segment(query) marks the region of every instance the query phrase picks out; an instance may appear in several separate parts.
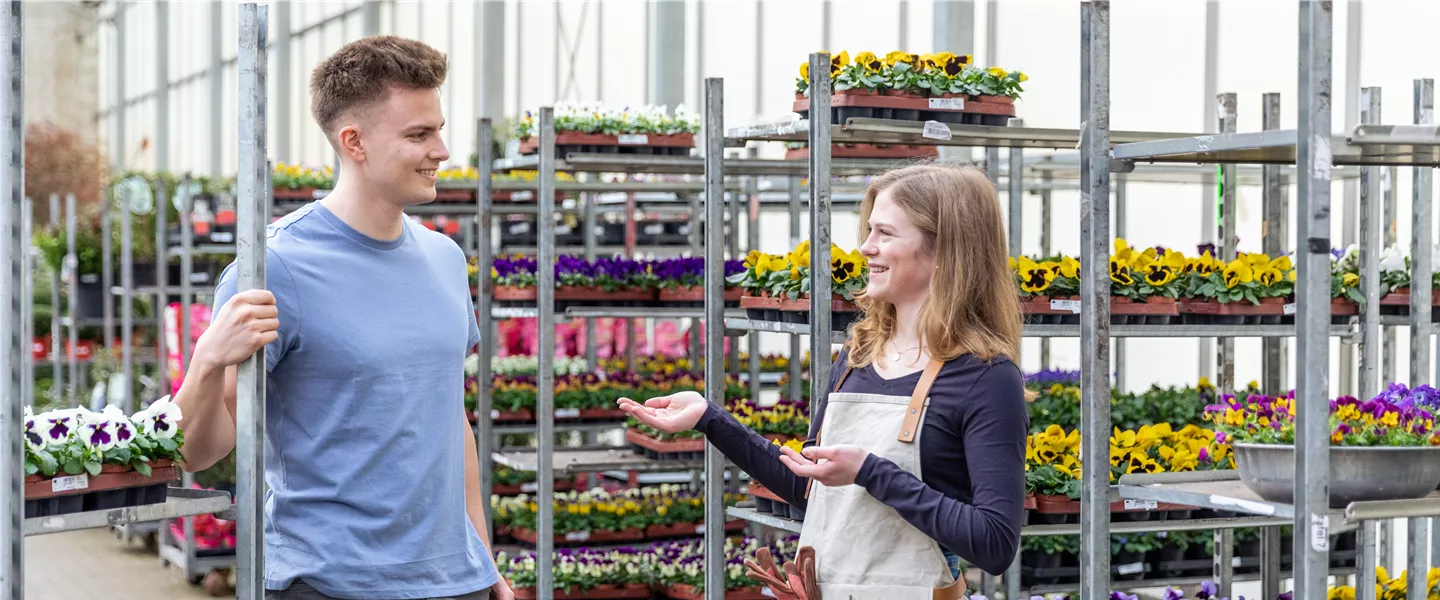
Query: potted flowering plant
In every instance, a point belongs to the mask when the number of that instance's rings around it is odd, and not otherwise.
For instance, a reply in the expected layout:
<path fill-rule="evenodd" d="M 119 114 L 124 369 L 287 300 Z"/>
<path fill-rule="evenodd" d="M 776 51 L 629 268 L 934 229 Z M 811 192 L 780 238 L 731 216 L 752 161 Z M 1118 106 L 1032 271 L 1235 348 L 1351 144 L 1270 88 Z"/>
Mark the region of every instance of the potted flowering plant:
<path fill-rule="evenodd" d="M 497 256 L 493 261 L 490 275 L 493 286 L 493 298 L 498 301 L 532 301 L 536 299 L 537 267 L 536 258 L 520 255 L 507 257 Z"/>
<path fill-rule="evenodd" d="M 1345 395 L 1330 402 L 1330 441 L 1332 458 L 1330 478 L 1330 507 L 1342 508 L 1354 501 L 1420 498 L 1440 484 L 1440 433 L 1434 432 L 1434 411 L 1440 402 L 1434 389 L 1424 385 L 1412 390 L 1394 383 L 1387 390 L 1365 402 Z M 1277 502 L 1289 502 L 1293 499 L 1295 412 L 1293 392 L 1283 397 L 1251 395 L 1244 399 L 1227 394 L 1206 409 L 1206 419 L 1216 424 L 1218 440 L 1232 444 L 1241 479 L 1249 489 L 1262 498 Z"/>
<path fill-rule="evenodd" d="M 1115 253 L 1110 257 L 1111 305 L 1112 323 L 1151 324 L 1167 324 L 1179 314 L 1175 299 L 1181 292 L 1184 284 L 1178 280 L 1189 262 L 1182 252 L 1156 247 L 1136 252 L 1122 237 L 1114 241 Z"/>
<path fill-rule="evenodd" d="M 653 273 L 657 280 L 658 298 L 663 305 L 689 305 L 704 301 L 704 281 L 705 273 L 703 257 L 684 257 L 657 261 L 653 265 Z M 730 302 L 739 302 L 743 290 L 731 281 L 732 277 L 743 274 L 747 267 L 745 261 L 737 260 L 725 260 L 724 265 L 725 287 L 725 301 Z"/>
<path fill-rule="evenodd" d="M 792 271 L 788 256 L 777 256 L 751 250 L 742 264 L 743 270 L 727 277 L 727 283 L 739 287 L 741 291 L 740 305 L 750 319 L 780 321 L 778 313 L 780 304 L 780 289 L 790 281 Z"/>
<path fill-rule="evenodd" d="M 334 176 L 332 167 L 326 166 L 319 169 L 277 162 L 271 176 L 274 198 L 278 200 L 314 200 L 322 197 L 334 187 Z"/>
<path fill-rule="evenodd" d="M 554 569 L 554 597 L 558 599 L 601 598 L 617 599 L 628 598 L 649 598 L 651 593 L 649 582 L 653 577 L 650 566 L 645 560 L 642 552 L 627 548 L 600 550 L 583 548 L 574 550 L 559 550 L 554 553 L 552 565 Z M 533 552 L 522 552 L 512 558 L 502 551 L 496 558 L 496 565 L 513 590 L 517 599 L 532 600 L 537 597 L 536 559 Z"/>
<path fill-rule="evenodd" d="M 1331 249 L 1331 315 L 1337 321 L 1343 321 L 1346 317 L 1358 315 L 1365 301 L 1363 294 L 1358 288 L 1360 280 L 1358 247 L 1353 244 L 1343 251 Z"/>
<path fill-rule="evenodd" d="M 1399 247 L 1392 245 L 1384 250 L 1379 259 L 1379 266 L 1381 273 L 1381 314 L 1409 315 L 1410 291 L 1412 285 L 1411 270 L 1411 258 L 1406 251 Z M 1440 289 L 1440 274 L 1432 274 L 1432 289 Z M 1440 307 L 1440 293 L 1432 293 L 1432 307 Z M 1432 322 L 1440 315 L 1440 308 L 1432 308 Z M 1440 258 L 1440 246 L 1433 253 L 1435 258 Z"/>
<path fill-rule="evenodd" d="M 845 331 L 855 318 L 858 310 L 853 300 L 868 286 L 868 272 L 865 258 L 858 249 L 847 252 L 832 244 L 830 251 L 832 330 Z M 784 321 L 808 324 L 811 298 L 809 261 L 811 252 L 809 240 L 801 242 L 789 255 L 787 261 L 791 267 L 787 275 L 781 279 L 776 287 L 782 292 L 779 310 Z"/>
<path fill-rule="evenodd" d="M 1284 255 L 1273 259 L 1262 253 L 1242 254 L 1234 260 L 1222 265 L 1206 255 L 1191 263 L 1190 274 L 1179 310 L 1194 322 L 1204 322 L 1238 324 L 1246 322 L 1278 322 L 1284 311 L 1284 303 L 1293 294 L 1294 280 L 1294 269 L 1289 257 Z"/>
<path fill-rule="evenodd" d="M 699 540 L 653 545 L 651 557 L 658 588 L 665 596 L 679 600 L 701 600 L 705 597 L 705 583 L 703 542 Z M 723 596 L 726 600 L 764 600 L 770 597 L 763 593 L 760 583 L 746 576 L 745 559 L 753 560 L 761 545 L 758 539 L 746 535 L 738 545 L 731 538 L 725 541 L 726 563 L 725 583 L 727 587 Z M 793 557 L 795 550 L 788 542 L 771 550 L 778 560 Z"/>
<path fill-rule="evenodd" d="M 1024 90 L 1020 84 L 1029 80 L 1028 76 L 1019 71 L 1007 71 L 999 67 L 992 67 L 984 70 L 976 69 L 968 71 L 966 79 L 969 84 L 971 99 L 976 102 L 989 103 L 1012 104 Z"/>
<path fill-rule="evenodd" d="M 571 152 L 635 153 L 687 156 L 695 145 L 694 135 L 700 131 L 698 115 L 688 112 L 682 104 L 671 116 L 665 106 L 648 106 L 637 109 L 626 107 L 619 109 L 598 104 L 580 105 L 560 104 L 555 107 L 556 152 L 562 157 Z M 532 113 L 528 111 L 516 123 L 512 133 L 518 141 L 521 154 L 534 154 L 538 149 L 537 124 Z"/>
<path fill-rule="evenodd" d="M 1023 73 L 1006 71 L 998 68 L 981 69 L 974 66 L 970 56 L 946 52 L 920 55 L 898 50 L 887 53 L 883 58 L 869 51 L 857 52 L 853 61 L 848 50 L 832 55 L 831 73 L 832 89 L 832 124 L 843 124 L 853 118 L 874 118 L 1003 126 L 1015 113 L 1013 102 L 1023 90 L 1019 84 L 1028 79 Z M 901 158 L 934 151 L 933 147 L 863 145 L 856 156 Z M 808 117 L 809 68 L 807 60 L 800 66 L 793 111 Z M 986 96 L 986 102 L 966 102 L 981 95 Z"/>
<path fill-rule="evenodd" d="M 55 410 L 35 416 L 27 406 L 23 420 L 26 515 L 30 517 L 64 514 L 88 508 L 103 509 L 165 502 L 168 483 L 179 478 L 175 463 L 183 459 L 180 452 L 184 437 L 178 426 L 181 416 L 180 409 L 166 396 L 128 418 L 113 405 L 99 414 L 82 408 Z M 56 484 L 56 478 L 66 478 L 64 485 Z M 133 488 L 140 488 L 132 494 L 126 491 Z"/>
<path fill-rule="evenodd" d="M 1065 323 L 1078 323 L 1079 304 L 1080 264 L 1076 259 L 1062 254 L 1040 260 L 1024 256 L 1008 258 L 1008 262 L 1015 279 L 1016 286 L 1021 300 L 1021 309 L 1028 322 L 1056 324 Z"/>

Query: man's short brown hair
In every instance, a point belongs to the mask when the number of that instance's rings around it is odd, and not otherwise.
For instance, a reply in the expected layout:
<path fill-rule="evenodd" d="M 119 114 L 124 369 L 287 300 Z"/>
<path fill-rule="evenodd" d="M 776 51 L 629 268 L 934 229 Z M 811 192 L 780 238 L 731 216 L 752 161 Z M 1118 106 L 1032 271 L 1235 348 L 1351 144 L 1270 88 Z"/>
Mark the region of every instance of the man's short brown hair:
<path fill-rule="evenodd" d="M 345 45 L 318 65 L 312 73 L 310 83 L 312 116 L 334 144 L 334 129 L 340 116 L 366 108 L 385 100 L 394 86 L 404 89 L 437 89 L 444 83 L 448 70 L 447 56 L 422 42 L 394 36 L 385 35 L 366 37 Z"/>

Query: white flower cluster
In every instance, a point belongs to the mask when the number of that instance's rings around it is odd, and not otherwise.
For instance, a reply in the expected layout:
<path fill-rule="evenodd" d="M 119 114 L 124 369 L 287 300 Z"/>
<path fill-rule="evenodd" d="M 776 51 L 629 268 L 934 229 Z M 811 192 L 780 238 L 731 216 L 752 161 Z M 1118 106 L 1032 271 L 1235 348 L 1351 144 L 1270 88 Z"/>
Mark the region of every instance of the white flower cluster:
<path fill-rule="evenodd" d="M 538 363 L 536 358 L 532 356 L 511 356 L 507 357 L 492 357 L 491 364 L 492 373 L 498 375 L 534 375 L 538 373 Z M 556 358 L 553 362 L 555 375 L 577 375 L 589 371 L 588 365 L 583 357 Z M 474 376 L 478 371 L 478 354 L 470 354 L 465 363 L 465 371 L 467 376 Z"/>
<path fill-rule="evenodd" d="M 98 413 L 84 408 L 60 409 L 34 415 L 29 407 L 24 410 L 24 435 L 27 446 L 32 452 L 77 442 L 86 448 L 102 452 L 115 448 L 126 448 L 141 434 L 157 440 L 173 438 L 179 431 L 179 422 L 182 416 L 180 408 L 167 396 L 127 418 L 119 408 L 112 405 Z"/>

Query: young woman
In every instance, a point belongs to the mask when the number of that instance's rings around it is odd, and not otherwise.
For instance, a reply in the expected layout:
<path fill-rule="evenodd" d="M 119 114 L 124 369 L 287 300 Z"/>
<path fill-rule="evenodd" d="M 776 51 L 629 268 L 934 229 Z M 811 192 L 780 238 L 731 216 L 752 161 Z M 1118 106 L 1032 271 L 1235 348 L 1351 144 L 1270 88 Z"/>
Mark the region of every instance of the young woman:
<path fill-rule="evenodd" d="M 1022 374 L 1016 364 L 1023 324 L 1007 261 L 1007 242 L 996 190 L 983 172 L 971 166 L 923 164 L 889 172 L 871 182 L 860 210 L 861 250 L 870 264 L 869 286 L 857 303 L 864 312 L 830 373 L 831 393 L 818 390 L 808 446 L 800 453 L 775 446 L 696 393 L 688 392 L 650 400 L 643 405 L 622 398 L 619 405 L 643 423 L 669 433 L 695 428 L 754 479 L 806 512 L 800 545 L 814 547 L 823 598 L 900 599 L 959 598 L 964 591 L 960 559 L 995 575 L 1004 572 L 1017 555 L 1023 510 L 1025 444 L 1029 425 Z"/>

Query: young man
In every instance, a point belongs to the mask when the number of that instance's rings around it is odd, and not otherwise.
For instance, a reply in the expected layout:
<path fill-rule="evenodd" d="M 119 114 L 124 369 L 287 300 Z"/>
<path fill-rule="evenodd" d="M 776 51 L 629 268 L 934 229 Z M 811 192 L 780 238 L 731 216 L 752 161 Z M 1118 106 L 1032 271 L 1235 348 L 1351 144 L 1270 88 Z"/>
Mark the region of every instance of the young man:
<path fill-rule="evenodd" d="M 236 365 L 264 346 L 268 371 L 266 409 L 265 585 L 271 600 L 359 599 L 390 600 L 443 598 L 512 600 L 512 593 L 498 575 L 487 540 L 475 441 L 463 407 L 463 360 L 480 339 L 462 251 L 450 238 L 412 224 L 402 210 L 435 200 L 436 171 L 449 153 L 439 134 L 444 124 L 438 89 L 447 77 L 447 57 L 420 42 L 380 35 L 348 44 L 315 68 L 311 78 L 312 114 L 343 162 L 334 192 L 270 225 L 267 236 L 267 289 L 236 293 L 234 265 L 222 274 L 217 289 L 215 318 L 195 346 L 188 373 L 176 399 L 182 410 L 187 469 L 203 470 L 227 455 L 235 445 Z"/>

